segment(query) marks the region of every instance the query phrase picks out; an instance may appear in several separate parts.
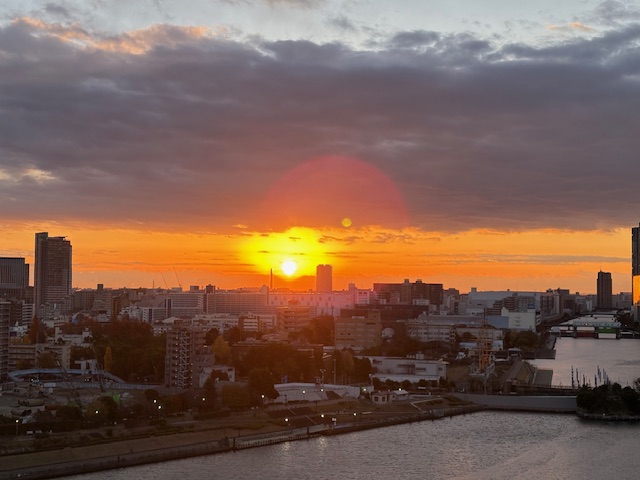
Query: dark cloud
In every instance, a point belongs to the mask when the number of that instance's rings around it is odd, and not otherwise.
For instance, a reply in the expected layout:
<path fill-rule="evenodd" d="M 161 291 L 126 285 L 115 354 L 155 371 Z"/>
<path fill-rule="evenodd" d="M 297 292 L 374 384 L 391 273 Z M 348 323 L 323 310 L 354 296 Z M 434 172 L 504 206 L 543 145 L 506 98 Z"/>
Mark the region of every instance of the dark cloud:
<path fill-rule="evenodd" d="M 101 37 L 77 27 L 69 28 L 24 20 L 0 28 L 0 195 L 4 221 L 29 218 L 35 221 L 69 219 L 120 225 L 140 224 L 214 231 L 242 224 L 253 230 L 261 228 L 260 205 L 269 188 L 301 162 L 323 155 L 350 155 L 371 164 L 391 178 L 405 198 L 412 224 L 427 230 L 559 228 L 586 229 L 634 225 L 638 220 L 639 193 L 633 179 L 639 178 L 640 84 L 640 25 L 631 25 L 585 39 L 572 39 L 551 45 L 493 44 L 468 34 L 452 35 L 421 31 L 400 33 L 370 50 L 358 50 L 339 43 L 320 45 L 305 41 L 241 43 L 222 39 L 195 29 L 161 26 L 116 37 Z M 332 202 L 352 202 L 358 199 L 334 198 Z"/>
<path fill-rule="evenodd" d="M 590 15 L 589 20 L 595 22 L 611 26 L 616 26 L 624 24 L 630 21 L 634 22 L 640 20 L 640 7 L 637 2 L 633 1 L 615 0 L 607 0 L 602 2 L 596 7 L 594 12 Z"/>
<path fill-rule="evenodd" d="M 338 16 L 334 17 L 329 20 L 330 25 L 332 25 L 343 31 L 355 32 L 357 29 L 350 19 L 342 14 Z"/>
<path fill-rule="evenodd" d="M 235 5 L 253 5 L 262 3 L 271 6 L 288 6 L 298 8 L 315 8 L 325 3 L 325 0 L 219 0 L 224 3 Z"/>

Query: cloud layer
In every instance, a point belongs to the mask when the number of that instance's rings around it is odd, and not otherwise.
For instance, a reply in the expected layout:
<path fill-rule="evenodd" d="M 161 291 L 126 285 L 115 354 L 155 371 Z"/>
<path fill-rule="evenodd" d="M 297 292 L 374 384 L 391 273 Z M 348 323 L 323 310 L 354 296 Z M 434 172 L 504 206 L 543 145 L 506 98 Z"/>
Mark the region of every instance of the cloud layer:
<path fill-rule="evenodd" d="M 231 40 L 220 31 L 197 27 L 161 25 L 117 35 L 102 34 L 81 27 L 21 18 L 0 28 L 0 197 L 4 222 L 68 220 L 90 223 L 149 225 L 154 228 L 191 228 L 201 231 L 225 231 L 240 223 L 254 230 L 288 227 L 287 218 L 316 227 L 319 218 L 327 222 L 350 206 L 377 212 L 375 216 L 361 215 L 362 222 L 394 227 L 398 213 L 407 214 L 408 223 L 423 230 L 452 231 L 483 228 L 517 230 L 544 228 L 585 229 L 625 227 L 638 223 L 640 152 L 640 25 L 624 23 L 587 38 L 577 37 L 542 45 L 499 42 L 467 34 L 447 34 L 431 31 L 409 31 L 372 39 L 366 50 L 339 43 L 320 44 L 304 41 Z M 384 208 L 385 197 L 349 194 L 351 181 L 357 193 L 358 171 L 342 170 L 341 189 L 317 202 L 322 192 L 313 176 L 297 178 L 291 188 L 298 198 L 274 203 L 273 188 L 305 164 L 321 158 L 348 158 L 363 162 L 403 195 L 406 213 Z M 319 209 L 301 219 L 301 204 Z M 624 11 L 619 7 L 607 17 L 612 24 Z M 591 28 L 577 21 L 568 28 L 582 30 Z M 316 2 L 294 2 L 306 7 Z"/>

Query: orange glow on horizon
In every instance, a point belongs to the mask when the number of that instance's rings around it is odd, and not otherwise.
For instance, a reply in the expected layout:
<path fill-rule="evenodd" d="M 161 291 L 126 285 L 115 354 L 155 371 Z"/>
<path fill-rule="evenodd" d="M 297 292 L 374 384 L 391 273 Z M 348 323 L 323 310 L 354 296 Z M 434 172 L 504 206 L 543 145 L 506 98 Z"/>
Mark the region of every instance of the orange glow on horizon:
<path fill-rule="evenodd" d="M 371 226 L 345 228 L 341 225 L 322 229 L 296 227 L 280 232 L 252 232 L 245 229 L 213 234 L 191 234 L 118 229 L 98 229 L 88 226 L 51 224 L 12 230 L 0 239 L 0 256 L 23 256 L 33 266 L 34 233 L 40 231 L 65 236 L 72 242 L 74 267 L 73 278 L 74 287 L 94 288 L 98 282 L 110 287 L 163 287 L 213 284 L 221 288 L 269 285 L 269 271 L 274 270 L 278 287 L 312 289 L 317 264 L 333 264 L 335 289 L 345 289 L 351 281 L 361 288 L 370 288 L 374 282 L 402 282 L 405 278 L 443 284 L 465 293 L 472 286 L 482 290 L 501 290 L 542 291 L 548 288 L 566 288 L 583 293 L 595 293 L 598 270 L 612 272 L 614 292 L 631 291 L 629 230 L 622 229 L 606 232 L 589 232 L 546 230 L 507 232 L 480 230 L 455 233 L 431 232 L 415 229 L 394 230 Z M 298 268 L 292 276 L 285 275 L 280 268 L 286 260 L 293 260 Z"/>

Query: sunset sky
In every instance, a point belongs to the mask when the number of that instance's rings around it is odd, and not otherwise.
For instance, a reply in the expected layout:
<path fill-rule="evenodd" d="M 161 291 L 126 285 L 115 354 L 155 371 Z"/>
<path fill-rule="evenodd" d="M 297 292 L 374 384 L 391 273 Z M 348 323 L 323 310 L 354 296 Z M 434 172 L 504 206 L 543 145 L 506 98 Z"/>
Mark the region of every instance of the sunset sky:
<path fill-rule="evenodd" d="M 316 264 L 333 264 L 334 289 L 419 279 L 462 290 L 543 290 L 559 287 L 594 294 L 598 270 L 612 272 L 614 293 L 630 290 L 630 228 L 640 221 L 640 8 L 638 2 L 577 0 L 518 2 L 512 0 L 404 1 L 353 0 L 51 1 L 4 0 L 0 12 L 0 256 L 23 256 L 33 264 L 34 232 L 67 237 L 73 244 L 75 287 L 94 287 L 99 282 L 111 287 L 215 285 L 221 288 L 267 285 L 273 267 L 276 287 L 312 288 Z M 280 269 L 285 261 L 295 261 L 298 270 L 289 278 Z"/>

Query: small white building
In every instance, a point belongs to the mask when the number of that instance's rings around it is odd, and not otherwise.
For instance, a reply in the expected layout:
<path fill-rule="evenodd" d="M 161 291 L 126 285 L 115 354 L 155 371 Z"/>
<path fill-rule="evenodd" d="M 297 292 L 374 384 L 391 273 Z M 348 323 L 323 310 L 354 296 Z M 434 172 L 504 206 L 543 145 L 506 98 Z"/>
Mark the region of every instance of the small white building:
<path fill-rule="evenodd" d="M 399 390 L 389 391 L 379 391 L 371 393 L 371 401 L 375 404 L 382 405 L 386 404 L 405 400 L 409 399 L 409 394 L 406 390 L 400 389 Z"/>
<path fill-rule="evenodd" d="M 412 357 L 389 357 L 375 356 L 359 357 L 369 359 L 374 371 L 371 375 L 372 378 L 377 378 L 381 381 L 390 380 L 400 382 L 407 380 L 413 383 L 419 382 L 420 380 L 433 381 L 438 381 L 442 378 L 446 378 L 446 368 L 447 362 L 440 360 L 426 360 L 423 355 L 417 355 Z"/>

